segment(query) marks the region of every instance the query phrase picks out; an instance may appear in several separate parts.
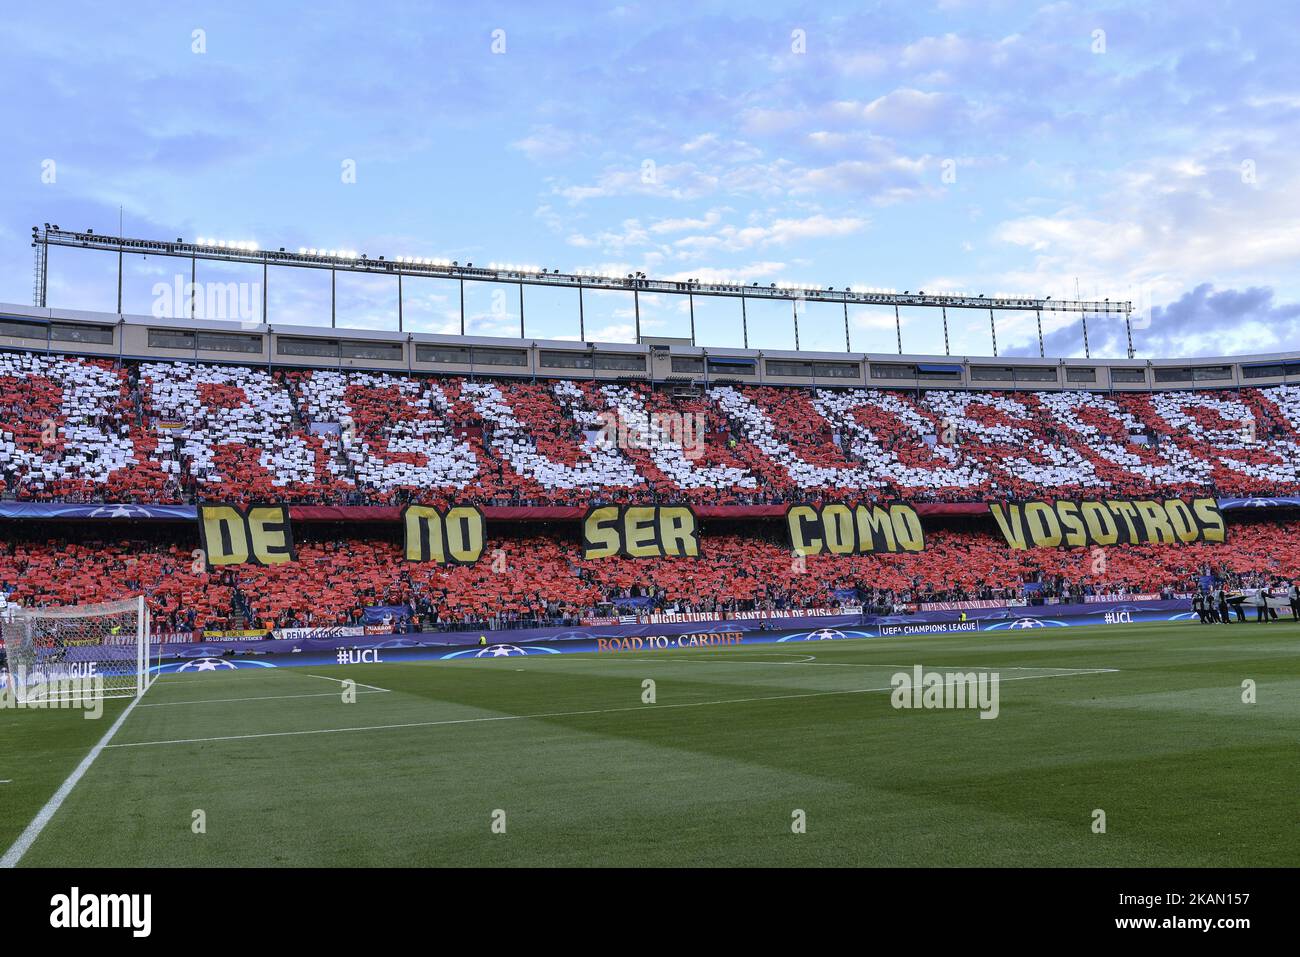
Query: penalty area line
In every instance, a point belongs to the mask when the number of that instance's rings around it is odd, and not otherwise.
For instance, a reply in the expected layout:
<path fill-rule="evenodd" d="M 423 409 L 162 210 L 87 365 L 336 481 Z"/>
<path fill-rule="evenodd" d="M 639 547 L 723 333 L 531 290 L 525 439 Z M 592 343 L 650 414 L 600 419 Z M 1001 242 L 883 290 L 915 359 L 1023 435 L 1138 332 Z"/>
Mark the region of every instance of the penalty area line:
<path fill-rule="evenodd" d="M 209 743 L 287 737 L 406 729 L 539 719 L 596 715 L 716 706 L 734 704 L 870 693 L 875 692 L 891 692 L 896 689 L 891 686 L 798 693 L 696 702 L 677 703 L 515 715 L 501 715 L 404 723 L 385 725 L 287 731 L 196 738 L 130 742 L 105 745 L 112 749 L 170 745 Z M 1079 676 L 1079 671 L 1048 675 L 1032 675 L 998 679 L 999 683 Z M 1112 673 L 1111 669 L 1098 669 L 1088 674 Z M 942 687 L 954 686 L 953 682 L 946 682 Z"/>
<path fill-rule="evenodd" d="M 357 687 L 369 689 L 376 692 L 389 693 L 391 689 L 385 689 L 370 685 L 357 682 L 353 682 Z M 317 678 L 323 680 L 327 680 L 342 683 L 353 679 L 340 679 L 328 676 L 324 676 L 312 674 L 305 674 L 306 677 Z"/>
<path fill-rule="evenodd" d="M 0 859 L 0 869 L 14 868 L 60 808 L 66 799 L 103 750 L 110 745 L 111 740 L 142 699 L 136 696 L 122 712 L 98 743 L 94 746 Z"/>
<path fill-rule="evenodd" d="M 218 703 L 237 703 L 249 701 L 264 701 L 321 697 L 338 698 L 339 692 L 321 692 L 315 693 L 227 698 L 221 699 L 199 699 L 146 703 L 139 705 L 143 708 Z M 371 689 L 364 691 L 358 691 L 357 694 L 390 693 L 387 689 Z M 359 687 L 370 688 L 370 686 L 360 686 Z"/>

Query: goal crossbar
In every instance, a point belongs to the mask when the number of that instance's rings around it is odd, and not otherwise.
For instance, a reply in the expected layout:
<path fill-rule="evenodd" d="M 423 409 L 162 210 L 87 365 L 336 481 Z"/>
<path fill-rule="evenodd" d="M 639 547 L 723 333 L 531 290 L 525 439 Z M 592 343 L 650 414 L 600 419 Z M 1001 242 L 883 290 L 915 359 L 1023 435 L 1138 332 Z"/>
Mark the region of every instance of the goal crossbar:
<path fill-rule="evenodd" d="M 7 659 L 6 688 L 17 700 L 25 702 L 79 698 L 125 698 L 141 696 L 157 677 L 150 657 L 150 613 L 143 595 L 115 602 L 40 608 L 11 608 L 0 624 Z"/>

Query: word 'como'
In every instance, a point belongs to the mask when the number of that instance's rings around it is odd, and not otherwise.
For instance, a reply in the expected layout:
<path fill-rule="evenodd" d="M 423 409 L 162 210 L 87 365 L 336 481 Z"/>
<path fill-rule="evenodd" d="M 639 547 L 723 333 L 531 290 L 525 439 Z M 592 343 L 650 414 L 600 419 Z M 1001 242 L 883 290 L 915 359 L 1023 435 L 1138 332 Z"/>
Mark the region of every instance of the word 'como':
<path fill-rule="evenodd" d="M 786 514 L 792 552 L 801 557 L 820 554 L 824 551 L 833 554 L 860 554 L 874 552 L 919 552 L 925 548 L 924 536 L 919 516 L 913 507 L 904 504 L 851 506 L 843 503 L 830 503 L 822 506 L 796 505 L 790 507 Z"/>

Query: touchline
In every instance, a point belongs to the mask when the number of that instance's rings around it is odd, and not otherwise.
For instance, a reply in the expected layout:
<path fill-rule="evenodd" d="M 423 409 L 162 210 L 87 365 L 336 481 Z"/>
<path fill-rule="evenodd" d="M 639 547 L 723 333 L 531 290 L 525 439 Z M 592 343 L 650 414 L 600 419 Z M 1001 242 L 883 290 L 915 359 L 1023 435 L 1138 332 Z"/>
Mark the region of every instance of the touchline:
<path fill-rule="evenodd" d="M 59 894 L 52 897 L 50 923 L 53 928 L 62 929 L 93 928 L 130 928 L 136 938 L 148 937 L 151 932 L 151 910 L 152 900 L 150 894 L 82 894 L 75 885 L 68 894 Z"/>

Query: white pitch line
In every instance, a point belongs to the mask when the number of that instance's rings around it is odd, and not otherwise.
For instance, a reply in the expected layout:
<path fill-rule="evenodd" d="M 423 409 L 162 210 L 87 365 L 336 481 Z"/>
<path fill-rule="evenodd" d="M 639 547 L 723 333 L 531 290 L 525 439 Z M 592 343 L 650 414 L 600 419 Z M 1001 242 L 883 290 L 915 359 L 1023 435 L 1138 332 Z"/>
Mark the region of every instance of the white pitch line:
<path fill-rule="evenodd" d="M 242 697 L 219 699 L 199 699 L 165 702 L 144 703 L 139 707 L 164 707 L 168 706 L 219 703 L 233 703 L 249 701 L 259 701 L 320 697 L 339 698 L 339 692 L 321 692 L 315 693 L 265 696 Z M 361 691 L 357 694 L 380 693 L 389 693 L 387 689 L 373 689 L 365 691 Z M 368 688 L 371 686 L 360 686 Z"/>
<path fill-rule="evenodd" d="M 696 702 L 561 712 L 539 713 L 520 715 L 504 715 L 372 726 L 259 733 L 253 734 L 121 743 L 107 745 L 108 748 L 119 748 L 204 743 L 298 736 L 389 730 L 576 716 L 580 716 L 714 706 L 721 705 L 889 691 L 895 690 L 892 685 L 885 687 L 778 695 Z M 999 679 L 1003 682 L 1077 676 L 1078 671 L 1053 675 L 1036 675 Z M 1114 669 L 1099 669 L 1091 673 L 1109 673 Z M 955 683 L 946 683 L 940 687 L 953 687 Z"/>
<path fill-rule="evenodd" d="M 597 659 L 577 659 L 564 664 L 630 662 L 687 661 L 705 663 L 723 663 L 756 664 L 781 666 L 800 665 L 873 668 L 898 668 L 910 670 L 920 663 L 925 669 L 942 670 L 962 670 L 1011 671 L 1015 670 L 1056 671 L 1065 674 L 1077 673 L 1082 674 L 1120 672 L 1117 668 L 1072 668 L 1044 666 L 1008 666 L 975 664 L 953 665 L 933 665 L 916 662 L 905 664 L 836 662 L 815 662 L 815 656 L 807 656 L 810 660 L 779 662 L 755 661 L 751 659 L 738 659 L 725 656 L 706 656 L 654 654 L 648 657 L 633 657 L 621 656 L 617 658 Z"/>
<path fill-rule="evenodd" d="M 0 859 L 0 868 L 13 868 L 28 850 L 102 751 L 107 747 L 115 734 L 132 712 L 141 699 L 136 696 L 123 711 L 106 733 L 74 770 L 13 844 Z"/>
<path fill-rule="evenodd" d="M 340 679 L 327 676 L 323 676 L 311 674 L 307 674 L 304 676 L 343 683 L 348 679 Z M 391 689 L 384 689 L 354 681 L 357 687 L 367 688 L 377 692 L 389 692 Z"/>
<path fill-rule="evenodd" d="M 742 662 L 762 664 L 813 664 L 817 666 L 912 669 L 919 663 L 926 669 L 941 670 L 959 670 L 966 669 L 1012 671 L 1018 670 L 1053 671 L 1064 673 L 1088 673 L 1117 672 L 1121 669 L 1111 668 L 1069 668 L 1062 666 L 1012 666 L 973 664 L 951 665 L 937 665 L 914 662 L 909 664 L 838 662 L 814 661 L 792 662 Z M 690 656 L 674 656 L 672 660 L 684 660 L 715 661 L 726 662 L 726 658 L 721 656 L 710 658 L 701 657 L 697 659 Z M 642 658 L 635 660 L 648 661 L 654 658 Z"/>

